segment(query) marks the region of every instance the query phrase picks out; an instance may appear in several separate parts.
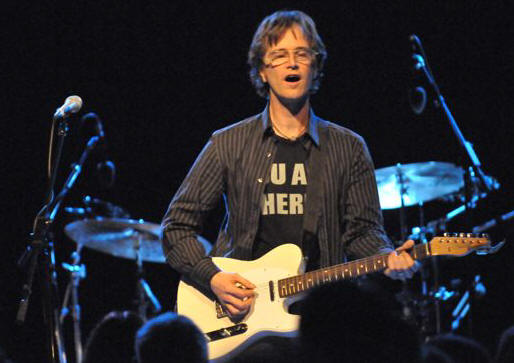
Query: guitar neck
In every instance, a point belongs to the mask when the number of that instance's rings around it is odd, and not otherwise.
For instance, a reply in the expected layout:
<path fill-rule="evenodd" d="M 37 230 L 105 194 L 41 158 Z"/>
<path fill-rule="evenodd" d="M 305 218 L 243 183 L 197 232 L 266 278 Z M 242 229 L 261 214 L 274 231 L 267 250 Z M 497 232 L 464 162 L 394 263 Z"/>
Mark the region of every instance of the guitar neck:
<path fill-rule="evenodd" d="M 318 286 L 335 281 L 352 278 L 371 273 L 380 271 L 387 268 L 387 257 L 389 253 L 385 253 L 329 267 L 308 272 L 304 274 L 286 278 L 278 281 L 279 297 L 285 297 L 292 296 L 312 288 Z M 423 259 L 432 255 L 430 249 L 430 243 L 426 243 L 415 246 L 408 252 L 412 258 L 418 260 Z"/>

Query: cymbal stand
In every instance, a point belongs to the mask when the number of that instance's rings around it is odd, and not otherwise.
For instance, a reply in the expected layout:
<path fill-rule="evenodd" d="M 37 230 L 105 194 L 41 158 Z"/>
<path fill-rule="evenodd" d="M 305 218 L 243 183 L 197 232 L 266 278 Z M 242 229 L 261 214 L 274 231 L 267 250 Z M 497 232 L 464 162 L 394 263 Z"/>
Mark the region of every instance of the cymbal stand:
<path fill-rule="evenodd" d="M 407 192 L 407 188 L 405 185 L 404 174 L 401 168 L 401 163 L 397 163 L 396 168 L 396 177 L 400 188 L 399 192 L 401 205 L 399 213 L 400 213 L 400 233 L 401 243 L 405 242 L 407 235 L 406 210 L 405 199 L 404 199 Z M 409 291 L 407 281 L 403 280 L 402 283 L 402 291 L 398 295 L 400 302 L 403 306 L 403 312 L 404 318 L 408 320 L 412 320 L 414 316 L 413 305 L 413 299 Z"/>
<path fill-rule="evenodd" d="M 396 166 L 397 173 L 396 174 L 397 179 L 400 186 L 400 197 L 401 201 L 400 216 L 400 225 L 401 241 L 404 242 L 407 235 L 406 217 L 405 212 L 406 207 L 405 206 L 405 202 L 404 197 L 407 193 L 407 189 L 405 185 L 404 176 L 403 172 L 401 169 L 401 165 L 399 162 Z"/>
<path fill-rule="evenodd" d="M 72 253 L 72 264 L 62 263 L 62 267 L 70 272 L 70 279 L 66 289 L 61 310 L 60 321 L 61 325 L 63 324 L 64 318 L 70 314 L 70 309 L 68 306 L 70 294 L 71 296 L 71 314 L 73 321 L 74 345 L 76 362 L 81 363 L 83 358 L 83 351 L 80 327 L 81 309 L 79 304 L 78 291 L 80 280 L 86 277 L 86 269 L 84 264 L 80 264 L 80 254 L 82 245 L 77 245 L 77 250 Z"/>
<path fill-rule="evenodd" d="M 144 234 L 136 231 L 136 235 L 134 247 L 136 254 L 137 276 L 137 299 L 138 315 L 146 322 L 147 316 L 148 305 L 151 305 L 151 309 L 153 313 L 159 313 L 162 309 L 162 307 L 158 300 L 152 291 L 149 285 L 144 278 L 143 261 L 141 250 L 141 242 Z"/>

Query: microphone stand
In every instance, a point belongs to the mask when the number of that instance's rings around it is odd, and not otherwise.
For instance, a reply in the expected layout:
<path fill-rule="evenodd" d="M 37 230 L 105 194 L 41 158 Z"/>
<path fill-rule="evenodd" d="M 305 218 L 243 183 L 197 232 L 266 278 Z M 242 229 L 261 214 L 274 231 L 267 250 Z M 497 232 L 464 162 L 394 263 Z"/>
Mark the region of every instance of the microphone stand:
<path fill-rule="evenodd" d="M 34 222 L 33 231 L 30 235 L 30 243 L 18 262 L 20 266 L 28 266 L 26 278 L 23 286 L 16 319 L 17 324 L 24 324 L 32 291 L 32 287 L 36 268 L 39 268 L 42 293 L 44 322 L 48 329 L 47 341 L 50 361 L 55 362 L 66 363 L 67 361 L 59 315 L 57 271 L 55 265 L 55 255 L 52 228 L 57 213 L 64 198 L 73 186 L 88 155 L 100 140 L 97 136 L 91 138 L 78 163 L 72 166 L 72 170 L 58 196 L 54 198 L 54 188 L 61 158 L 65 138 L 69 131 L 67 116 L 59 119 L 54 118 L 50 139 L 48 159 L 49 170 L 48 181 L 48 187 L 46 203 L 37 215 Z M 58 130 L 57 154 L 52 164 L 53 131 L 56 121 L 59 121 Z"/>
<path fill-rule="evenodd" d="M 437 97 L 436 107 L 441 107 L 450 124 L 451 128 L 463 150 L 467 160 L 465 180 L 465 200 L 466 212 L 470 212 L 471 209 L 475 207 L 474 197 L 477 193 L 476 188 L 476 176 L 480 182 L 479 191 L 481 186 L 485 193 L 498 189 L 499 185 L 493 178 L 486 176 L 481 167 L 481 163 L 471 143 L 466 140 L 442 95 L 433 75 L 429 65 L 423 48 L 421 42 L 417 36 L 413 35 L 413 38 L 420 51 L 424 61 L 417 68 L 421 69 L 429 83 L 432 87 Z M 480 196 L 488 194 L 479 194 Z"/>
<path fill-rule="evenodd" d="M 435 103 L 436 107 L 441 107 L 450 124 L 452 130 L 462 148 L 466 165 L 464 178 L 465 196 L 465 213 L 468 225 L 466 229 L 471 230 L 473 226 L 472 211 L 474 209 L 479 198 L 487 196 L 487 193 L 499 188 L 499 184 L 492 178 L 485 175 L 481 168 L 481 164 L 472 144 L 466 140 L 442 95 L 428 63 L 427 58 L 420 40 L 417 36 L 411 35 L 411 40 L 415 45 L 413 51 L 417 47 L 421 53 L 422 59 L 416 58 L 419 62 L 416 68 L 422 70 L 426 78 L 433 89 L 437 99 Z M 436 302 L 437 327 L 437 332 L 440 332 L 440 315 L 438 303 Z M 437 277 L 438 271 L 435 259 L 433 259 L 434 269 Z M 436 277 L 435 285 L 438 290 L 438 282 Z"/>

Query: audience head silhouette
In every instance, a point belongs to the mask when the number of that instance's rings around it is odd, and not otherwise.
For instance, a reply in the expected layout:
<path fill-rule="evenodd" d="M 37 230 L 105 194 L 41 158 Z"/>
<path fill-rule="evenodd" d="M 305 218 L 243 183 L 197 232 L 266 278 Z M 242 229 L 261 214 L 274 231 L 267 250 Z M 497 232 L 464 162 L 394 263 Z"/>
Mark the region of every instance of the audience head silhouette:
<path fill-rule="evenodd" d="M 129 311 L 115 311 L 107 314 L 97 325 L 92 331 L 86 344 L 84 359 L 84 363 L 121 362 L 132 362 L 135 356 L 134 345 L 134 341 L 137 331 L 143 323 L 142 319 L 134 313 Z"/>
<path fill-rule="evenodd" d="M 491 362 L 491 358 L 484 346 L 477 341 L 471 338 L 450 333 L 435 336 L 426 344 L 428 344 L 436 347 L 443 351 L 452 358 L 455 363 L 487 363 Z"/>
<path fill-rule="evenodd" d="M 164 360 L 176 363 L 196 363 L 207 362 L 207 351 L 206 340 L 203 334 L 189 318 L 169 312 L 160 315 L 148 321 L 141 327 L 137 333 L 136 342 L 136 354 L 139 363 L 150 363 L 164 361 Z"/>
<path fill-rule="evenodd" d="M 495 360 L 496 363 L 509 363 L 514 362 L 514 326 L 511 326 L 502 333 L 497 349 Z"/>

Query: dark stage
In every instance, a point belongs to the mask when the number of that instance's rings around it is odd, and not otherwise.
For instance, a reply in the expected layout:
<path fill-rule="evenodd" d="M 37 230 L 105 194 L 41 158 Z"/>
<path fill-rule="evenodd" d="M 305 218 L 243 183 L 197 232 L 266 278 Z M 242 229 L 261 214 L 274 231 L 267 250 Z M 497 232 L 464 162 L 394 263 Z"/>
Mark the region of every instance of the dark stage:
<path fill-rule="evenodd" d="M 265 103 L 249 82 L 246 56 L 253 33 L 263 17 L 279 9 L 300 9 L 312 16 L 329 52 L 320 91 L 310 100 L 317 115 L 358 132 L 366 140 L 377 169 L 394 165 L 433 161 L 465 165 L 467 161 L 445 115 L 433 104 L 434 94 L 419 74 L 413 76 L 409 35 L 417 34 L 422 42 L 436 80 L 465 138 L 472 143 L 486 174 L 496 179 L 501 186 L 477 203 L 471 222 L 460 214 L 446 225 L 449 232 L 468 232 L 469 226 L 478 226 L 513 210 L 512 139 L 514 52 L 512 48 L 513 26 L 504 1 L 477 2 L 409 1 L 384 2 L 358 1 L 330 2 L 313 1 L 237 2 L 168 1 L 97 3 L 84 0 L 58 3 L 18 2 L 5 12 L 2 66 L 3 104 L 2 158 L 3 192 L 0 315 L 0 346 L 17 362 L 45 362 L 45 330 L 42 318 L 42 297 L 36 279 L 24 327 L 14 325 L 24 274 L 15 264 L 29 240 L 34 218 L 44 202 L 46 187 L 46 162 L 52 115 L 68 95 L 78 95 L 85 101 L 80 113 L 70 118 L 70 135 L 66 138 L 57 186 L 61 187 L 70 165 L 78 159 L 86 141 L 78 127 L 81 115 L 95 111 L 103 121 L 108 147 L 91 155 L 64 206 L 79 206 L 85 194 L 126 208 L 132 218 L 159 224 L 170 200 L 212 132 L 263 110 Z M 507 244 L 495 255 L 439 259 L 440 283 L 462 295 L 477 274 L 487 289 L 485 296 L 473 299 L 471 311 L 457 332 L 472 335 L 492 350 L 501 331 L 514 323 L 511 297 L 513 293 L 513 219 L 486 230 L 495 243 L 506 238 Z M 88 275 L 80 284 L 83 340 L 102 316 L 113 310 L 136 310 L 136 263 L 84 248 L 82 259 Z M 166 311 L 173 308 L 178 275 L 163 263 L 144 263 L 148 283 Z M 69 262 L 75 243 L 63 234 L 63 227 L 74 220 L 72 215 L 60 214 L 53 226 L 61 296 L 69 278 L 59 264 Z M 425 202 L 424 217 L 426 222 L 439 219 L 462 204 L 458 198 Z M 426 108 L 419 116 L 412 112 L 407 94 L 412 85 L 424 86 L 429 96 Z M 100 182 L 94 166 L 107 158 L 116 165 L 116 178 L 113 187 Z M 387 230 L 393 240 L 400 240 L 400 209 L 383 210 Z M 203 233 L 210 241 L 216 236 L 221 213 L 221 207 Z M 406 219 L 409 230 L 420 224 L 418 207 L 407 207 Z M 450 311 L 456 302 L 451 299 L 443 304 L 443 330 L 450 330 Z M 69 357 L 73 362 L 71 319 L 67 318 L 64 325 Z M 415 278 L 410 288 L 414 296 L 419 292 Z M 395 282 L 389 288 L 401 290 Z"/>

